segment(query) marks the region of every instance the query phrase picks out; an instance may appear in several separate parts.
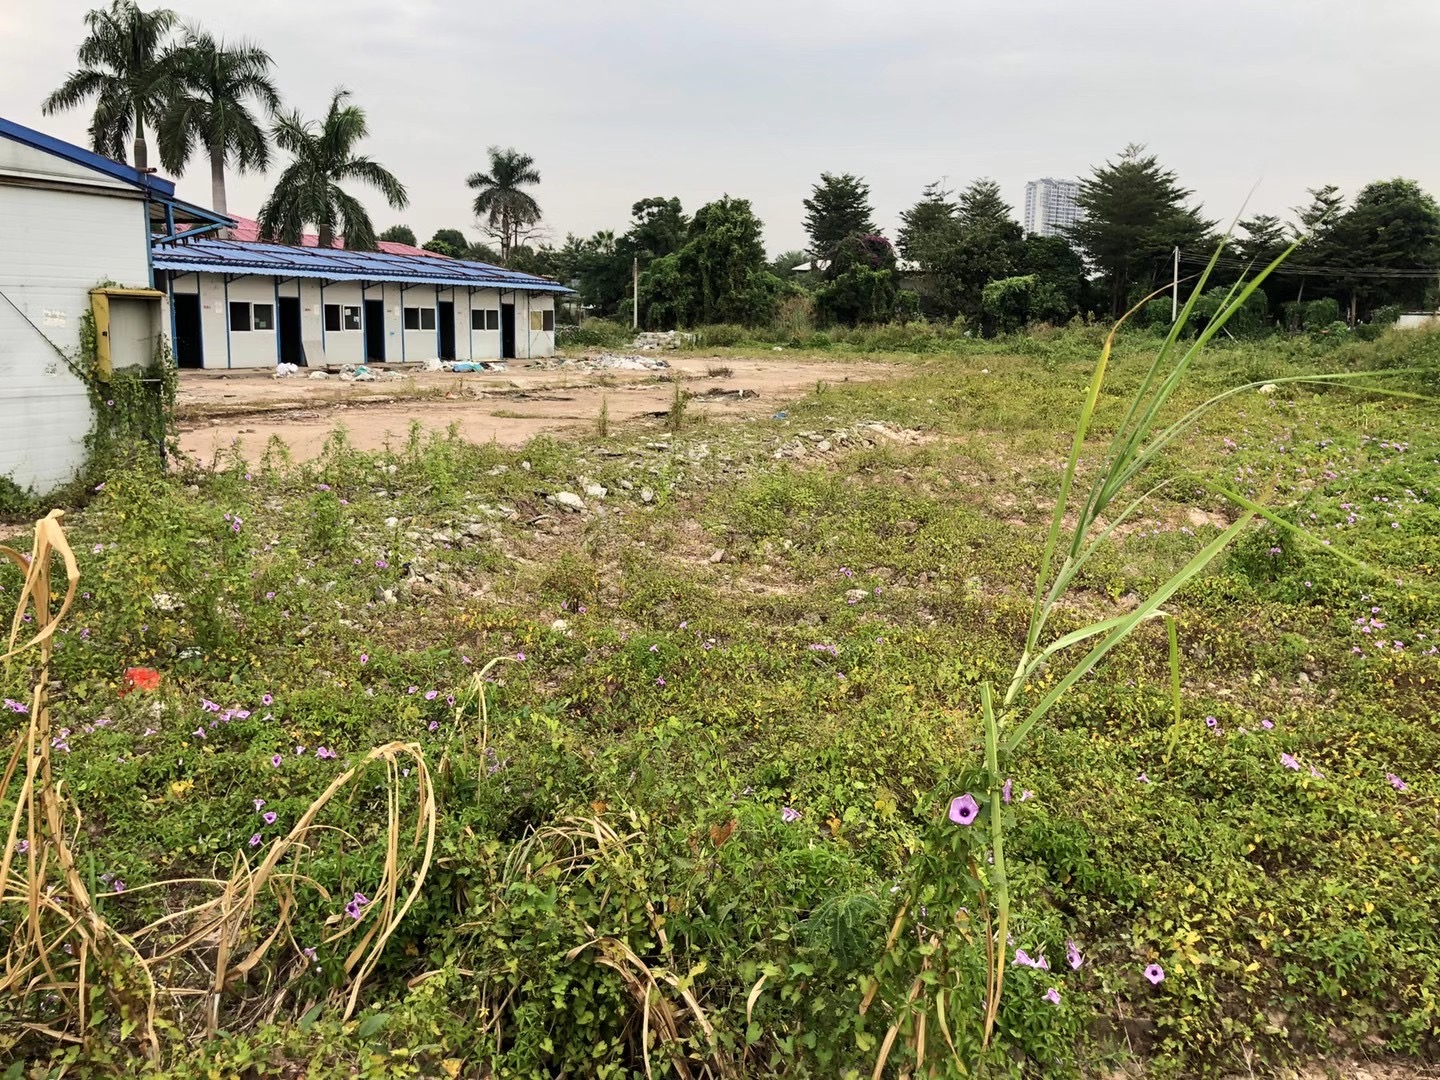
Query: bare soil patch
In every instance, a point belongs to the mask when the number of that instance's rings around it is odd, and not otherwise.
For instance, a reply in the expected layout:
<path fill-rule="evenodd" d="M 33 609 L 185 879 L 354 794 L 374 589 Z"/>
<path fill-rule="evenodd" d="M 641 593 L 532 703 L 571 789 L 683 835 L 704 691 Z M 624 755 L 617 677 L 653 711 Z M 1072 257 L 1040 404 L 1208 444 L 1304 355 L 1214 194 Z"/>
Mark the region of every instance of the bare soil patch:
<path fill-rule="evenodd" d="M 274 378 L 269 371 L 182 372 L 177 407 L 181 448 L 204 461 L 234 445 L 248 458 L 258 458 L 270 438 L 277 435 L 300 461 L 317 456 L 330 432 L 342 424 L 356 447 L 371 451 L 404 438 L 412 421 L 435 433 L 454 425 L 466 440 L 517 446 L 540 434 L 557 434 L 594 424 L 604 402 L 611 424 L 664 415 L 673 398 L 672 374 L 681 376 L 693 414 L 721 418 L 767 415 L 822 382 L 869 381 L 893 373 L 890 364 L 833 360 L 719 358 L 669 355 L 670 372 L 624 371 L 583 372 L 516 363 L 506 372 L 455 373 L 415 371 L 402 380 L 342 382 L 337 379 Z M 730 374 L 713 378 L 708 370 L 722 365 Z"/>

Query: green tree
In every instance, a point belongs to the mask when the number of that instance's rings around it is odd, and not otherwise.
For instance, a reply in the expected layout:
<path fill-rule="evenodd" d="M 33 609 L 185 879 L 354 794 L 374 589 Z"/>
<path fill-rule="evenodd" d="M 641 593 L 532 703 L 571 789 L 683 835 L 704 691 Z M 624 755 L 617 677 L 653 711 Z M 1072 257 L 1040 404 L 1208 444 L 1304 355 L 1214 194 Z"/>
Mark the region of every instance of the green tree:
<path fill-rule="evenodd" d="M 1423 304 L 1428 289 L 1434 285 L 1434 275 L 1413 277 L 1383 276 L 1386 272 L 1432 270 L 1440 261 L 1440 205 L 1413 180 L 1399 178 L 1371 183 L 1361 190 L 1350 210 L 1337 219 L 1328 235 L 1326 247 L 1331 264 L 1341 269 L 1334 280 L 1349 302 L 1349 319 L 1353 323 L 1375 306 L 1394 305 L 1412 309 Z"/>
<path fill-rule="evenodd" d="M 898 234 L 898 247 L 905 257 L 923 264 L 932 259 L 937 246 L 943 247 L 953 243 L 959 208 L 950 192 L 938 181 L 925 186 L 920 199 L 914 206 L 901 213 L 901 227 Z"/>
<path fill-rule="evenodd" d="M 1019 264 L 1020 275 L 1033 277 L 1036 285 L 1028 302 L 1027 317 L 1032 321 L 1063 322 L 1086 309 L 1088 278 L 1083 258 L 1070 242 L 1061 236 L 1045 236 L 1030 234 L 1024 238 Z"/>
<path fill-rule="evenodd" d="M 454 229 L 438 229 L 433 235 L 423 246 L 424 250 L 431 251 L 452 258 L 464 258 L 469 249 L 470 245 L 461 231 Z"/>
<path fill-rule="evenodd" d="M 1133 284 L 1148 292 L 1169 272 L 1174 247 L 1192 250 L 1207 248 L 1213 223 L 1202 218 L 1198 209 L 1187 204 L 1192 193 L 1178 185 L 1176 174 L 1161 167 L 1156 157 L 1141 145 L 1131 144 L 1115 160 L 1093 168 L 1091 177 L 1081 181 L 1078 203 L 1085 217 L 1069 229 L 1069 235 L 1099 271 L 1110 293 L 1111 313 L 1118 316 Z"/>
<path fill-rule="evenodd" d="M 363 109 L 348 103 L 349 91 L 337 88 L 323 122 L 306 121 L 297 111 L 277 118 L 273 133 L 276 144 L 292 155 L 292 161 L 281 174 L 272 193 L 260 210 L 260 235 L 285 244 L 300 244 L 306 225 L 315 224 L 321 247 L 332 247 L 338 234 L 349 248 L 373 250 L 376 240 L 372 223 L 363 205 L 339 185 L 356 180 L 378 188 L 392 208 L 399 210 L 409 205 L 406 190 L 395 176 L 367 156 L 354 154 L 357 144 L 369 133 Z"/>
<path fill-rule="evenodd" d="M 620 246 L 622 254 L 638 257 L 644 266 L 649 261 L 678 251 L 685 243 L 689 221 L 678 198 L 649 197 L 632 204 L 632 223 Z"/>
<path fill-rule="evenodd" d="M 1311 201 L 1307 206 L 1294 209 L 1301 226 L 1296 232 L 1305 233 L 1313 233 L 1318 229 L 1332 227 L 1335 222 L 1344 212 L 1344 198 L 1337 186 L 1330 184 L 1314 189 L 1308 189 L 1307 193 L 1311 196 Z"/>
<path fill-rule="evenodd" d="M 88 32 L 77 51 L 78 68 L 41 105 L 45 115 L 76 108 L 93 98 L 95 105 L 89 130 L 91 146 L 96 152 L 120 161 L 126 161 L 126 141 L 133 133 L 133 163 L 137 169 L 148 169 L 148 150 L 144 128 L 158 119 L 170 87 L 171 64 L 164 45 L 177 20 L 174 11 L 162 8 L 144 12 L 131 0 L 113 0 L 109 9 L 92 9 L 83 17 Z"/>
<path fill-rule="evenodd" d="M 812 252 L 816 258 L 829 260 L 842 241 L 851 235 L 876 233 L 869 187 L 862 179 L 851 174 L 821 173 L 821 182 L 813 186 L 811 197 L 802 200 L 806 211 L 804 226 L 811 240 Z"/>
<path fill-rule="evenodd" d="M 222 214 L 227 213 L 226 168 L 230 163 L 240 172 L 266 170 L 270 160 L 268 135 L 251 107 L 252 103 L 271 116 L 280 108 L 280 97 L 270 76 L 271 58 L 265 50 L 244 40 L 231 45 L 191 26 L 172 56 L 173 76 L 157 126 L 158 144 L 163 167 L 182 175 L 196 149 L 201 147 L 209 158 L 212 208 Z"/>
<path fill-rule="evenodd" d="M 1023 229 L 1013 216 L 1012 209 L 1001 197 L 998 183 L 982 177 L 960 193 L 956 215 L 958 247 L 952 254 L 952 271 L 960 290 L 960 311 L 970 317 L 981 314 L 983 288 L 987 282 L 1012 276 L 1019 264 L 1023 250 Z"/>
<path fill-rule="evenodd" d="M 411 246 L 418 246 L 418 240 L 413 230 L 407 225 L 399 224 L 387 228 L 377 236 L 377 240 L 405 244 Z"/>
<path fill-rule="evenodd" d="M 512 250 L 520 245 L 529 228 L 540 221 L 541 210 L 535 198 L 523 189 L 540 183 L 541 179 L 533 158 L 512 148 L 504 149 L 493 145 L 488 149 L 489 172 L 474 172 L 466 179 L 467 186 L 477 192 L 473 205 L 475 215 L 486 222 L 487 232 L 500 243 L 500 259 L 507 264 Z"/>
<path fill-rule="evenodd" d="M 725 196 L 700 208 L 687 227 L 685 243 L 679 251 L 655 260 L 640 278 L 640 299 L 647 326 L 670 326 L 728 322 L 757 325 L 771 320 L 781 298 L 792 290 L 766 268 L 761 234 L 762 226 L 747 200 Z"/>

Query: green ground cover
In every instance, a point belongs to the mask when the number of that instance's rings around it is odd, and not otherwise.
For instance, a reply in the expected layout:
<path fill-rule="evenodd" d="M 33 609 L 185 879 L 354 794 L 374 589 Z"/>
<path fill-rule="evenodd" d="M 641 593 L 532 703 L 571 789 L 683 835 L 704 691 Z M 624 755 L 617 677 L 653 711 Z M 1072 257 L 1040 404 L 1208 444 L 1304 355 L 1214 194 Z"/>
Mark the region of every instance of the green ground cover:
<path fill-rule="evenodd" d="M 823 385 L 773 419 L 726 425 L 694 421 L 512 451 L 442 437 L 365 455 L 335 437 L 321 460 L 297 466 L 273 447 L 262 462 L 164 476 L 141 461 L 117 469 L 69 528 L 84 577 L 51 668 L 55 774 L 83 814 L 72 845 L 105 919 L 132 931 L 208 896 L 205 882 L 263 858 L 336 778 L 378 744 L 413 742 L 432 782 L 437 838 L 425 883 L 343 1020 L 349 951 L 377 920 L 389 807 L 407 824 L 423 811 L 415 761 L 368 765 L 322 812 L 290 904 L 262 897 L 245 951 L 283 922 L 281 937 L 220 995 L 213 1039 L 197 999 L 162 999 L 161 1066 L 145 1066 L 101 993 L 83 1044 L 57 1042 L 20 1022 L 67 1023 L 53 994 L 8 999 L 0 1016 L 0 1053 L 41 1077 L 69 1062 L 93 1076 L 161 1069 L 177 1076 L 625 1076 L 656 1075 L 869 1076 L 913 970 L 947 935 L 974 936 L 980 911 L 953 880 L 917 886 L 957 828 L 944 814 L 978 755 L 980 682 L 1006 683 L 1026 630 L 1034 572 L 1097 341 L 1080 331 L 1009 350 L 895 357 L 891 380 Z M 1432 1060 L 1440 1043 L 1440 730 L 1435 717 L 1440 666 L 1440 413 L 1430 402 L 1287 384 L 1226 403 L 1165 454 L 1154 473 L 1172 480 L 1086 569 L 1054 633 L 1130 609 L 1235 517 L 1200 481 L 1220 480 L 1277 509 L 1314 539 L 1260 525 L 1169 603 L 1181 648 L 1182 713 L 1175 725 L 1165 626 L 1149 622 L 1068 694 L 1014 763 L 1011 948 L 1047 962 L 1009 969 L 995 1048 L 981 1055 L 974 1024 L 931 1025 L 926 1075 L 959 1075 L 951 1052 L 990 1075 L 1088 1075 L 1137 1060 L 1154 1076 L 1217 1074 L 1329 1055 L 1382 1054 Z M 1229 385 L 1309 371 L 1431 362 L 1435 338 L 1394 334 L 1376 343 L 1272 343 L 1215 348 L 1171 407 L 1178 412 Z M 1155 343 L 1139 337 L 1123 346 L 1097 412 L 1095 452 L 1118 420 Z M 0 677 L 9 731 L 23 730 L 31 669 L 19 662 Z M 886 945 L 902 896 L 928 903 L 926 932 Z M 117 695 L 129 665 L 159 669 L 160 691 Z M 211 959 L 202 942 L 171 979 L 203 988 Z M 913 1038 L 891 1050 L 887 1076 L 915 1061 Z M 1370 574 L 1329 555 L 1327 544 L 1384 571 Z M 571 514 L 546 499 L 564 490 L 588 506 Z M 17 594 L 21 573 L 4 566 L 1 598 Z M 399 858 L 418 861 L 409 823 Z"/>

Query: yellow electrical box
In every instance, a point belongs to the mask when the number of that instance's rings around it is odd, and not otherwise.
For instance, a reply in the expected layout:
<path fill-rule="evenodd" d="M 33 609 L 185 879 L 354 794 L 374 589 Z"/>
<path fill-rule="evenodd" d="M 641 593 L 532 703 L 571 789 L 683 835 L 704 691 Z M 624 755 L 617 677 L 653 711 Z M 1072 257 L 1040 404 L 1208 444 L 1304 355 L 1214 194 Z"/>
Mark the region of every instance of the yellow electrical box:
<path fill-rule="evenodd" d="M 98 378 L 107 382 L 115 368 L 149 364 L 156 358 L 158 345 L 163 338 L 164 293 L 154 289 L 111 287 L 91 289 L 90 296 L 96 336 L 95 372 Z"/>

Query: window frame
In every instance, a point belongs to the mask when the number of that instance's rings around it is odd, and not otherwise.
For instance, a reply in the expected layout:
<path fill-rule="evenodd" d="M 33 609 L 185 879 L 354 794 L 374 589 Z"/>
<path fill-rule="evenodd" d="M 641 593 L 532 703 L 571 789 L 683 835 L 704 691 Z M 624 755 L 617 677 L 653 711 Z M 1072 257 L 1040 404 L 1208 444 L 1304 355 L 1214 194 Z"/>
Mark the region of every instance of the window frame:
<path fill-rule="evenodd" d="M 322 318 L 322 324 L 326 333 L 339 333 L 343 330 L 342 305 L 327 303 L 323 305 Z M 334 326 L 331 325 L 330 314 L 333 310 L 334 314 Z"/>
<path fill-rule="evenodd" d="M 251 302 L 233 300 L 228 302 L 229 306 L 227 314 L 227 327 L 230 332 L 251 332 L 253 326 L 252 319 Z M 243 312 L 243 318 L 237 317 Z"/>
<path fill-rule="evenodd" d="M 542 309 L 542 332 L 553 333 L 555 328 L 555 313 L 553 308 Z"/>
<path fill-rule="evenodd" d="M 402 307 L 402 329 L 406 331 L 417 331 L 421 329 L 421 309 L 418 307 Z"/>
<path fill-rule="evenodd" d="M 251 303 L 251 329 L 257 332 L 273 332 L 276 328 L 276 318 L 275 305 L 271 303 Z M 266 325 L 261 325 L 261 311 L 268 312 Z"/>
<path fill-rule="evenodd" d="M 342 332 L 362 331 L 363 327 L 363 308 L 358 305 L 342 305 Z M 353 314 L 354 325 L 349 325 Z"/>
<path fill-rule="evenodd" d="M 420 307 L 419 312 L 420 330 L 425 331 L 435 331 L 437 328 L 437 310 L 433 307 Z M 427 325 L 427 316 L 429 325 Z"/>

